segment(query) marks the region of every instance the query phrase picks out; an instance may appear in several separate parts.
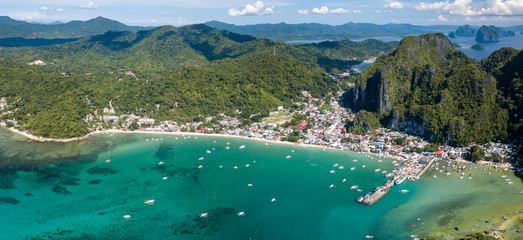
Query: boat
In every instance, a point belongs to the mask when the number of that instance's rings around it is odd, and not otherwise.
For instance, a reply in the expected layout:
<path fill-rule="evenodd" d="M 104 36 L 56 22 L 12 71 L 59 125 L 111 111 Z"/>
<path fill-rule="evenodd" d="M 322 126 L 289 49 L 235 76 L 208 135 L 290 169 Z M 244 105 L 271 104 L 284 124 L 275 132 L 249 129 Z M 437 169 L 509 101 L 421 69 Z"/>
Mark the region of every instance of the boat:
<path fill-rule="evenodd" d="M 344 170 L 344 166 L 339 166 L 338 169 L 342 170 L 343 168 Z"/>
<path fill-rule="evenodd" d="M 395 179 L 395 185 L 398 185 L 402 183 L 407 178 L 403 175 L 399 176 L 399 177 Z"/>
<path fill-rule="evenodd" d="M 233 169 L 238 169 L 238 167 L 236 166 L 234 166 Z"/>
<path fill-rule="evenodd" d="M 460 176 L 459 179 L 463 179 L 463 176 Z"/>
<path fill-rule="evenodd" d="M 358 192 L 362 192 L 364 190 L 360 189 L 355 190 Z"/>
<path fill-rule="evenodd" d="M 246 168 L 250 167 L 250 164 L 246 164 L 245 166 Z"/>
<path fill-rule="evenodd" d="M 131 216 L 129 215 L 125 215 L 121 218 L 127 219 L 131 219 Z"/>
<path fill-rule="evenodd" d="M 199 165 L 198 168 L 201 168 L 199 169 L 203 168 L 203 165 Z"/>
<path fill-rule="evenodd" d="M 212 152 L 209 150 L 205 150 L 207 151 L 205 152 L 210 154 Z"/>
<path fill-rule="evenodd" d="M 368 239 L 372 239 L 375 237 L 371 235 L 366 235 L 365 238 Z"/>
<path fill-rule="evenodd" d="M 355 159 L 354 158 L 353 162 L 357 162 L 359 160 Z"/>
<path fill-rule="evenodd" d="M 335 168 L 339 166 L 340 165 L 337 163 L 332 166 Z"/>
<path fill-rule="evenodd" d="M 288 159 L 293 158 L 289 155 L 284 158 Z"/>
<path fill-rule="evenodd" d="M 244 149 L 245 147 L 245 145 L 242 145 L 238 148 L 240 149 Z"/>
<path fill-rule="evenodd" d="M 436 178 L 438 177 L 435 175 L 433 175 L 434 180 Z"/>
<path fill-rule="evenodd" d="M 383 160 L 378 160 L 378 164 L 379 163 L 383 162 Z"/>
<path fill-rule="evenodd" d="M 162 180 L 167 180 L 169 178 L 167 177 L 163 177 Z"/>
<path fill-rule="evenodd" d="M 386 174 L 387 172 L 385 169 L 383 172 L 382 170 L 382 174 Z"/>
<path fill-rule="evenodd" d="M 406 193 L 410 192 L 406 189 L 402 189 L 401 191 L 400 189 L 400 193 Z"/>
<path fill-rule="evenodd" d="M 350 169 L 351 171 L 355 170 L 355 167 L 351 167 Z"/>
<path fill-rule="evenodd" d="M 200 212 L 199 217 L 204 218 L 208 217 L 208 213 L 206 211 L 205 213 L 201 213 Z"/>
<path fill-rule="evenodd" d="M 503 216 L 502 217 L 506 222 L 508 220 L 507 217 Z"/>
<path fill-rule="evenodd" d="M 229 147 L 228 145 L 225 149 L 227 150 L 231 148 Z"/>
<path fill-rule="evenodd" d="M 223 165 L 220 165 L 219 168 L 223 168 Z"/>
<path fill-rule="evenodd" d="M 155 201 L 156 200 L 146 200 L 144 203 L 144 204 L 153 205 Z"/>
<path fill-rule="evenodd" d="M 213 142 L 212 140 L 212 143 L 216 143 L 215 139 Z"/>
<path fill-rule="evenodd" d="M 374 172 L 378 172 L 382 169 L 378 168 L 374 170 L 376 171 Z"/>
<path fill-rule="evenodd" d="M 367 165 L 362 165 L 362 168 L 365 168 L 366 166 Z"/>
<path fill-rule="evenodd" d="M 110 160 L 109 159 L 104 162 L 109 163 L 112 161 Z"/>
<path fill-rule="evenodd" d="M 334 174 L 335 172 L 335 170 L 330 170 L 329 173 Z"/>
<path fill-rule="evenodd" d="M 276 198 L 272 198 L 271 201 L 271 202 L 275 202 L 276 200 Z"/>
<path fill-rule="evenodd" d="M 363 201 L 364 197 L 362 196 L 363 197 L 359 197 L 356 201 L 360 203 Z"/>
<path fill-rule="evenodd" d="M 358 185 L 354 185 L 349 188 L 351 189 L 357 189 L 358 187 Z"/>
<path fill-rule="evenodd" d="M 336 185 L 332 184 L 327 187 L 329 188 L 334 188 L 335 186 Z"/>
<path fill-rule="evenodd" d="M 228 142 L 225 144 L 229 145 L 231 143 Z"/>
<path fill-rule="evenodd" d="M 245 212 L 241 211 L 243 212 L 239 212 L 238 211 L 237 216 L 244 216 L 245 214 Z"/>
<path fill-rule="evenodd" d="M 342 179 L 341 183 L 342 182 L 343 183 L 345 183 L 347 179 L 346 178 Z"/>
<path fill-rule="evenodd" d="M 204 160 L 204 157 L 200 157 L 201 158 L 197 159 L 201 161 Z"/>

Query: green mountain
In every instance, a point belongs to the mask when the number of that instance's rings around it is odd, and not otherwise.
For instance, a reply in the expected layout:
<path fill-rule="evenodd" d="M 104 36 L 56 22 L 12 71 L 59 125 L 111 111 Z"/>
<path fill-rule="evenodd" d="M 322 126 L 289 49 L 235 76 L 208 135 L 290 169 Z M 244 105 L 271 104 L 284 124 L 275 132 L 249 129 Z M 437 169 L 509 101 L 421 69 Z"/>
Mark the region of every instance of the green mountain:
<path fill-rule="evenodd" d="M 280 42 L 292 40 L 323 40 L 328 39 L 333 40 L 376 37 L 391 36 L 401 37 L 409 35 L 416 35 L 429 32 L 449 32 L 456 27 L 454 26 L 418 26 L 407 24 L 393 24 L 379 25 L 367 23 L 355 23 L 351 22 L 341 25 L 334 26 L 330 25 L 313 23 L 295 24 L 288 24 L 284 23 L 274 24 L 261 24 L 240 26 L 216 21 L 205 22 L 205 24 L 211 27 L 238 33 L 250 35 L 259 38 L 266 38 Z"/>
<path fill-rule="evenodd" d="M 128 26 L 119 22 L 105 18 L 99 17 L 85 21 L 72 21 L 67 23 L 55 24 L 35 24 L 22 21 L 18 21 L 5 16 L 0 16 L 0 38 L 13 38 L 17 37 L 28 38 L 78 38 L 90 36 L 103 33 L 109 31 L 131 31 L 135 32 L 141 30 L 148 29 L 144 27 L 140 27 Z"/>
<path fill-rule="evenodd" d="M 488 58 L 483 60 L 482 64 L 485 70 L 494 76 L 495 76 L 498 81 L 498 88 L 500 91 L 501 105 L 508 110 L 509 119 L 508 122 L 508 127 L 509 137 L 519 144 L 518 145 L 519 154 L 523 154 L 523 81 L 520 76 L 523 76 L 523 52 L 512 48 L 503 48 L 492 53 Z"/>
<path fill-rule="evenodd" d="M 369 40 L 359 43 L 346 40 L 342 41 L 316 44 L 294 45 L 273 42 L 266 39 L 256 39 L 250 36 L 237 34 L 222 30 L 215 29 L 201 24 L 177 28 L 170 26 L 165 26 L 150 30 L 144 30 L 136 33 L 130 32 L 109 32 L 60 45 L 46 46 L 35 48 L 10 48 L 0 49 L 3 58 L 10 60 L 28 63 L 37 60 L 41 60 L 45 62 L 51 67 L 69 74 L 104 73 L 125 70 L 131 70 L 136 73 L 160 74 L 190 66 L 203 66 L 213 61 L 228 58 L 235 58 L 244 54 L 269 49 L 276 53 L 295 58 L 323 68 L 330 72 L 339 72 L 352 63 L 345 60 L 355 58 L 359 60 L 378 55 L 383 52 L 388 52 L 397 46 L 397 42 L 386 43 L 374 40 Z"/>
<path fill-rule="evenodd" d="M 399 47 L 391 53 L 378 58 L 376 62 L 362 72 L 358 79 L 355 87 L 345 95 L 343 100 L 344 104 L 356 111 L 364 110 L 373 113 L 386 126 L 418 135 L 439 143 L 448 143 L 458 146 L 463 146 L 474 142 L 483 143 L 499 139 L 505 139 L 507 134 L 507 110 L 501 108 L 497 101 L 496 79 L 483 70 L 482 66 L 461 52 L 454 49 L 449 40 L 442 34 L 427 34 L 416 37 L 408 37 L 402 40 Z"/>

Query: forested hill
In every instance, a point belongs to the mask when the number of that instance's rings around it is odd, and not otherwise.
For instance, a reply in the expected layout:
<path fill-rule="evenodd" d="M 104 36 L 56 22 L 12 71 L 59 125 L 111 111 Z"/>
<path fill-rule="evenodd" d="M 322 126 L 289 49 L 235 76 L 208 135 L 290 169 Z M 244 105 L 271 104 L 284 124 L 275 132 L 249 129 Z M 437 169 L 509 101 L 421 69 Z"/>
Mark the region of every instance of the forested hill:
<path fill-rule="evenodd" d="M 211 27 L 238 33 L 250 35 L 259 38 L 267 38 L 276 41 L 282 42 L 292 40 L 325 40 L 327 39 L 334 40 L 391 36 L 401 37 L 409 35 L 415 35 L 432 32 L 447 32 L 452 31 L 457 27 L 444 25 L 424 26 L 419 26 L 407 24 L 393 24 L 379 25 L 367 23 L 356 23 L 350 22 L 345 24 L 333 26 L 331 25 L 312 23 L 294 24 L 288 24 L 284 23 L 274 24 L 236 25 L 215 21 L 210 21 L 205 24 Z"/>
<path fill-rule="evenodd" d="M 496 79 L 485 71 L 480 64 L 459 51 L 455 50 L 447 38 L 442 34 L 428 34 L 417 37 L 408 37 L 402 40 L 399 47 L 389 54 L 381 56 L 359 76 L 355 87 L 345 95 L 344 103 L 361 114 L 368 115 L 366 111 L 371 112 L 386 126 L 422 136 L 439 143 L 449 143 L 456 146 L 465 146 L 472 142 L 483 143 L 496 140 L 506 140 L 507 134 L 508 111 L 499 104 L 499 97 Z"/>
<path fill-rule="evenodd" d="M 99 17 L 85 21 L 72 21 L 67 23 L 53 24 L 37 24 L 14 20 L 6 16 L 0 16 L 0 38 L 12 38 L 16 37 L 29 38 L 45 38 L 49 39 L 56 38 L 77 38 L 90 36 L 103 33 L 109 31 L 131 31 L 135 32 L 140 30 L 149 29 L 145 27 L 128 26 L 119 22 L 107 18 Z"/>
<path fill-rule="evenodd" d="M 153 74 L 160 74 L 190 66 L 203 66 L 213 61 L 228 58 L 234 58 L 249 53 L 270 49 L 276 52 L 321 67 L 329 72 L 338 72 L 346 68 L 348 63 L 344 60 L 355 58 L 362 59 L 378 55 L 383 52 L 389 52 L 397 46 L 397 42 L 386 43 L 374 40 L 369 40 L 359 43 L 346 40 L 342 41 L 298 46 L 274 42 L 266 39 L 256 39 L 252 37 L 215 29 L 202 24 L 178 27 L 167 26 L 136 32 L 109 32 L 60 45 L 46 46 L 35 48 L 8 48 L 0 49 L 4 59 L 28 63 L 37 60 L 42 60 L 51 67 L 70 74 L 92 74 L 122 70 L 130 70 L 136 73 Z"/>

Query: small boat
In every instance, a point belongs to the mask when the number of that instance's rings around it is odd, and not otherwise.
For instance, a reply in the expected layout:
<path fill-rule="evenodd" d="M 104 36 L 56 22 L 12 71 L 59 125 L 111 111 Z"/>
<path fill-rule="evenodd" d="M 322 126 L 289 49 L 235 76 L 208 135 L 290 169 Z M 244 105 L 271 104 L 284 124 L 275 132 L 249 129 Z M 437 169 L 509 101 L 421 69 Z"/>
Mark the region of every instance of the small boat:
<path fill-rule="evenodd" d="M 231 143 L 228 142 L 225 144 L 229 145 Z"/>
<path fill-rule="evenodd" d="M 112 161 L 110 160 L 109 159 L 104 162 L 109 163 Z"/>
<path fill-rule="evenodd" d="M 336 163 L 336 164 L 333 165 L 334 168 L 338 167 L 340 165 Z"/>
<path fill-rule="evenodd" d="M 169 178 L 167 177 L 163 177 L 162 180 L 167 180 Z"/>
<path fill-rule="evenodd" d="M 246 168 L 250 167 L 250 164 L 246 164 L 245 166 Z"/>
<path fill-rule="evenodd" d="M 155 201 L 156 200 L 146 200 L 144 203 L 144 204 L 153 205 Z"/>
<path fill-rule="evenodd" d="M 378 172 L 382 169 L 378 168 L 374 170 L 376 171 L 374 172 Z"/>
<path fill-rule="evenodd" d="M 382 174 L 386 174 L 387 172 L 385 169 L 383 172 L 382 170 Z"/>
<path fill-rule="evenodd" d="M 508 182 L 508 184 L 513 184 L 513 182 Z"/>
<path fill-rule="evenodd" d="M 329 188 L 334 188 L 335 186 L 336 185 L 332 184 L 327 187 Z"/>
<path fill-rule="evenodd" d="M 351 161 L 356 162 L 359 160 L 355 159 Z"/>
<path fill-rule="evenodd" d="M 239 212 L 238 211 L 237 216 L 244 216 L 245 214 L 245 212 L 241 211 L 243 212 Z"/>
<path fill-rule="evenodd" d="M 223 168 L 223 165 L 220 165 L 219 168 Z"/>
<path fill-rule="evenodd" d="M 231 148 L 229 147 L 228 145 L 225 149 L 227 150 Z"/>
<path fill-rule="evenodd" d="M 367 165 L 362 165 L 362 168 L 365 168 L 366 166 Z"/>
<path fill-rule="evenodd" d="M 473 178 L 471 177 L 467 178 L 470 180 Z"/>
<path fill-rule="evenodd" d="M 293 158 L 289 155 L 288 155 L 284 158 L 288 159 Z"/>
<path fill-rule="evenodd" d="M 358 185 L 354 185 L 349 188 L 351 189 L 357 189 L 358 187 Z"/>
<path fill-rule="evenodd" d="M 347 179 L 346 178 L 342 179 L 341 183 L 342 182 L 343 183 L 345 183 Z"/>
<path fill-rule="evenodd" d="M 370 235 L 366 235 L 365 238 L 368 239 L 374 239 L 374 236 Z M 360 202 L 362 201 L 357 201 Z"/>
<path fill-rule="evenodd" d="M 204 157 L 200 157 L 201 158 L 197 159 L 201 161 L 204 160 Z"/>
<path fill-rule="evenodd" d="M 330 170 L 329 173 L 334 174 L 335 172 L 335 170 Z"/>
<path fill-rule="evenodd" d="M 292 150 L 290 151 L 293 153 L 296 151 Z"/>
<path fill-rule="evenodd" d="M 434 180 L 436 178 L 438 177 L 435 175 L 433 175 Z"/>
<path fill-rule="evenodd" d="M 400 189 L 400 193 L 406 193 L 410 192 L 406 189 L 402 189 L 401 191 Z"/>
<path fill-rule="evenodd" d="M 383 160 L 378 160 L 378 164 L 379 163 L 383 162 Z"/>
<path fill-rule="evenodd" d="M 208 217 L 208 213 L 206 211 L 205 213 L 201 213 L 200 212 L 199 217 L 204 218 Z"/>
<path fill-rule="evenodd" d="M 129 215 L 125 215 L 121 218 L 127 219 L 131 219 L 131 216 Z"/>
<path fill-rule="evenodd" d="M 162 165 L 164 164 L 164 162 L 160 162 L 157 164 Z"/>
<path fill-rule="evenodd" d="M 213 142 L 212 140 L 212 143 L 216 143 L 215 139 Z"/>
<path fill-rule="evenodd" d="M 238 167 L 236 166 L 234 166 L 233 169 L 238 169 Z"/>
<path fill-rule="evenodd" d="M 339 166 L 338 169 L 342 170 L 343 168 L 344 170 L 344 166 Z"/>
<path fill-rule="evenodd" d="M 203 165 L 199 165 L 198 168 L 201 168 L 199 169 L 203 168 Z"/>
<path fill-rule="evenodd" d="M 463 179 L 463 176 L 460 176 L 459 179 Z"/>
<path fill-rule="evenodd" d="M 364 190 L 360 189 L 355 190 L 358 192 L 362 192 Z"/>
<path fill-rule="evenodd" d="M 507 175 L 503 175 L 500 177 L 505 178 L 507 177 Z"/>
<path fill-rule="evenodd" d="M 212 152 L 209 150 L 205 150 L 207 151 L 205 152 L 210 154 Z"/>
<path fill-rule="evenodd" d="M 244 149 L 245 147 L 245 145 L 242 145 L 238 148 L 240 149 Z"/>
<path fill-rule="evenodd" d="M 276 202 L 276 198 L 272 198 L 271 201 L 272 202 Z"/>
<path fill-rule="evenodd" d="M 350 169 L 351 171 L 355 170 L 355 167 L 351 167 Z"/>

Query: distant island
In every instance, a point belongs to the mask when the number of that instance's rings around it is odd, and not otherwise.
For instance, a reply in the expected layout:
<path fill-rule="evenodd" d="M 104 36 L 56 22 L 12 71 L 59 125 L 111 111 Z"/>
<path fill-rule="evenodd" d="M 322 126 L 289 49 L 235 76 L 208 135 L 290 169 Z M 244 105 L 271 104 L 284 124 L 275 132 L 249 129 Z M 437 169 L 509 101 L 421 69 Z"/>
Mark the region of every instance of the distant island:
<path fill-rule="evenodd" d="M 451 38 L 455 38 L 458 36 L 466 37 L 470 37 L 475 36 L 476 42 L 486 43 L 500 41 L 501 37 L 511 36 L 515 36 L 515 32 L 510 30 L 506 30 L 492 25 L 488 26 L 484 25 L 479 28 L 469 25 L 464 25 L 459 27 L 456 31 L 451 32 L 447 35 Z"/>
<path fill-rule="evenodd" d="M 480 44 L 476 44 L 472 46 L 471 49 L 479 50 L 483 50 L 486 48 L 482 45 Z"/>

